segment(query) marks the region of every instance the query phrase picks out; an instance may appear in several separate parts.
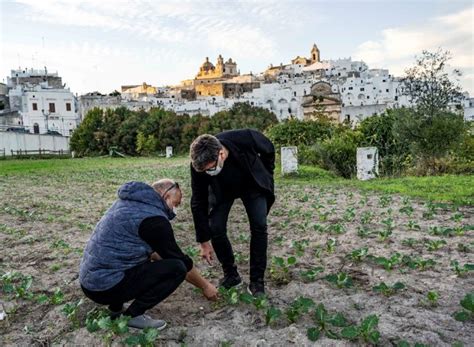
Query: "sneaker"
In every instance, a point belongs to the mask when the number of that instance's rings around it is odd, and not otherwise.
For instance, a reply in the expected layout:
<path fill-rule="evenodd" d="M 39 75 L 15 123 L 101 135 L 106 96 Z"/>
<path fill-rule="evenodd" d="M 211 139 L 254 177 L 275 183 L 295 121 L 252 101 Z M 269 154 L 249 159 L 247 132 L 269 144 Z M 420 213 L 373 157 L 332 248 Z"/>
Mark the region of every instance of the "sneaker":
<path fill-rule="evenodd" d="M 249 284 L 247 288 L 248 293 L 255 297 L 265 295 L 264 281 L 254 281 Z"/>
<path fill-rule="evenodd" d="M 118 311 L 113 311 L 109 310 L 109 317 L 113 320 L 114 320 L 120 317 L 124 312 L 123 308 L 122 310 Z"/>
<path fill-rule="evenodd" d="M 147 315 L 143 314 L 132 318 L 128 321 L 128 326 L 134 328 L 140 329 L 149 328 L 154 328 L 158 330 L 161 330 L 165 328 L 167 324 L 165 321 L 161 320 L 156 320 L 152 318 Z"/>
<path fill-rule="evenodd" d="M 219 281 L 219 287 L 222 287 L 226 289 L 229 289 L 233 287 L 237 287 L 241 285 L 243 283 L 242 282 L 241 278 L 237 272 L 234 273 L 226 274 L 225 274 L 223 278 Z"/>

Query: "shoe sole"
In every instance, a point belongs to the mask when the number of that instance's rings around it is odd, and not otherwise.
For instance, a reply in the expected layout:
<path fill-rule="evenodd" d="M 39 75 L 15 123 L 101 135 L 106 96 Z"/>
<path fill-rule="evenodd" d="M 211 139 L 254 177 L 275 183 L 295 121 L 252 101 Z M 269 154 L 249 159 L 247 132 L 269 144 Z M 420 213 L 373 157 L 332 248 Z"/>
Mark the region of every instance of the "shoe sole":
<path fill-rule="evenodd" d="M 167 323 L 165 322 L 163 323 L 165 324 L 159 327 L 140 327 L 132 326 L 128 325 L 128 327 L 141 330 L 148 328 L 157 329 L 159 331 L 160 331 L 166 328 L 167 327 Z"/>
<path fill-rule="evenodd" d="M 264 296 L 267 294 L 263 293 L 257 294 L 256 296 L 252 293 L 249 287 L 249 284 L 247 287 L 247 293 L 251 295 L 256 298 L 256 297 L 260 296 Z"/>

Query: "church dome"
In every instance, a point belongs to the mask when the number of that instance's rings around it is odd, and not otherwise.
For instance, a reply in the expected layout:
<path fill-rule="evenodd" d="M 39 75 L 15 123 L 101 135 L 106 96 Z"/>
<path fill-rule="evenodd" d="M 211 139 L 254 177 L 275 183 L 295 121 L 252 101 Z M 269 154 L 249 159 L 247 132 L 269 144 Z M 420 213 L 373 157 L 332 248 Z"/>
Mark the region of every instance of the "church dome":
<path fill-rule="evenodd" d="M 212 70 L 214 69 L 214 65 L 210 62 L 208 57 L 206 57 L 206 61 L 202 64 L 201 69 L 201 71 L 207 71 Z"/>

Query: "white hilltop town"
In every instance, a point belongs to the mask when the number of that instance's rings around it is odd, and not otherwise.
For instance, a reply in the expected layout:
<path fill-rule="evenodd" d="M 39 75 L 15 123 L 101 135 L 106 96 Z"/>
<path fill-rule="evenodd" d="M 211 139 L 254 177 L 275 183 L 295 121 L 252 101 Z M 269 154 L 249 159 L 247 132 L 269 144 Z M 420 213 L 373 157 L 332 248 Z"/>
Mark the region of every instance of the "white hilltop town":
<path fill-rule="evenodd" d="M 57 72 L 52 73 L 47 70 L 23 69 L 12 70 L 6 84 L 0 84 L 0 130 L 69 136 L 91 108 L 97 107 L 102 109 L 124 107 L 135 110 L 159 107 L 181 114 L 213 116 L 217 112 L 229 109 L 236 103 L 244 102 L 267 109 L 274 113 L 280 121 L 290 118 L 311 119 L 323 114 L 338 122 L 348 121 L 355 125 L 362 120 L 373 115 L 382 114 L 387 108 L 396 108 L 410 105 L 408 98 L 401 93 L 400 78 L 392 75 L 387 69 L 369 68 L 366 63 L 346 58 L 331 60 L 321 60 L 320 49 L 314 43 L 309 52 L 309 57 L 297 56 L 287 64 L 271 65 L 263 72 L 256 74 L 241 74 L 233 58 L 226 60 L 220 54 L 214 65 L 207 57 L 193 79 L 184 80 L 176 86 L 155 87 L 146 83 L 138 85 L 123 85 L 120 92 L 116 91 L 108 95 L 93 92 L 78 96 L 73 94 L 63 83 Z M 466 120 L 474 121 L 474 100 L 466 93 L 460 109 Z"/>

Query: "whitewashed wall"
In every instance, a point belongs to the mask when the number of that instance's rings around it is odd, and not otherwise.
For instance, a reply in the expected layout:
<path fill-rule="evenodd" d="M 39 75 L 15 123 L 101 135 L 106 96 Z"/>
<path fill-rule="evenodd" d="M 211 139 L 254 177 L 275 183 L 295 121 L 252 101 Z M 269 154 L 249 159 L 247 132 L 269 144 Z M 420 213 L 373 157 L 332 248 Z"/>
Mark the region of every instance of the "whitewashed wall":
<path fill-rule="evenodd" d="M 0 132 L 0 150 L 5 150 L 5 155 L 10 156 L 11 154 L 11 150 L 16 151 L 23 150 L 21 151 L 29 150 L 46 150 L 57 151 L 61 150 L 65 151 L 69 151 L 69 137 L 54 136 L 50 135 L 27 134 L 8 132 Z"/>

